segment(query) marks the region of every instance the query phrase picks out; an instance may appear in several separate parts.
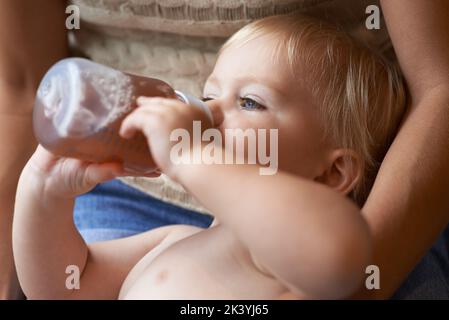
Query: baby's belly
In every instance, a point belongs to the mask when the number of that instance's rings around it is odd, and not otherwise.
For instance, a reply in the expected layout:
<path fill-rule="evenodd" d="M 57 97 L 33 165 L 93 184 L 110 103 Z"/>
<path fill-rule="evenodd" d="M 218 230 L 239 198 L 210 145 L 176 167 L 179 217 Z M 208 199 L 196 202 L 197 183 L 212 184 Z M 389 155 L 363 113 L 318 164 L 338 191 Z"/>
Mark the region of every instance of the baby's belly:
<path fill-rule="evenodd" d="M 226 235 L 225 231 L 212 228 L 199 233 L 175 243 L 166 243 L 160 253 L 149 257 L 139 269 L 139 273 L 133 275 L 132 283 L 125 284 L 128 288 L 122 290 L 119 298 L 126 299 L 275 299 L 287 291 L 276 280 L 261 273 L 254 267 L 246 250 L 234 239 Z"/>

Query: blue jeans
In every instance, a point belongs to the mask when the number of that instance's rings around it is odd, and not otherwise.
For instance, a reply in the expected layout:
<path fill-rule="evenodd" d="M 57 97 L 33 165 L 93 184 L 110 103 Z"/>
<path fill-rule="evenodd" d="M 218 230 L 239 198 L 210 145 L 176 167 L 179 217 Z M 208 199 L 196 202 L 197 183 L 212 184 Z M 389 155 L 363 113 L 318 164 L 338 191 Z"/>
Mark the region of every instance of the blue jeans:
<path fill-rule="evenodd" d="M 90 192 L 79 197 L 75 200 L 74 217 L 75 224 L 85 241 L 89 243 L 91 242 L 109 240 L 129 236 L 150 230 L 157 227 L 173 224 L 188 224 L 206 228 L 212 223 L 212 217 L 207 215 L 202 214 L 161 201 L 127 185 L 118 180 L 113 180 L 97 186 Z"/>
<path fill-rule="evenodd" d="M 88 242 L 107 240 L 128 236 L 139 233 L 158 227 L 170 224 L 189 224 L 207 228 L 212 221 L 211 217 L 164 202 L 147 195 L 117 180 L 99 185 L 90 192 L 77 198 L 75 204 L 75 223 L 83 238 Z M 449 227 L 442 234 L 437 242 L 417 266 L 394 295 L 392 299 L 449 299 Z"/>

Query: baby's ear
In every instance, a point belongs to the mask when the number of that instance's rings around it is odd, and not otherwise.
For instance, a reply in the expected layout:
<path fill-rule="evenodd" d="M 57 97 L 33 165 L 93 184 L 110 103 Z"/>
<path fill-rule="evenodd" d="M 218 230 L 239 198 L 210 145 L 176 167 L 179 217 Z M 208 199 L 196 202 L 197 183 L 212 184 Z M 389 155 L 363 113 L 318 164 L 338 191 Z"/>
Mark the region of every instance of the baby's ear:
<path fill-rule="evenodd" d="M 314 180 L 329 186 L 331 188 L 340 193 L 347 194 L 353 190 L 360 179 L 362 175 L 363 168 L 363 164 L 359 155 L 354 151 L 350 149 L 336 149 L 331 151 L 328 157 L 328 166 L 321 175 L 317 176 Z"/>

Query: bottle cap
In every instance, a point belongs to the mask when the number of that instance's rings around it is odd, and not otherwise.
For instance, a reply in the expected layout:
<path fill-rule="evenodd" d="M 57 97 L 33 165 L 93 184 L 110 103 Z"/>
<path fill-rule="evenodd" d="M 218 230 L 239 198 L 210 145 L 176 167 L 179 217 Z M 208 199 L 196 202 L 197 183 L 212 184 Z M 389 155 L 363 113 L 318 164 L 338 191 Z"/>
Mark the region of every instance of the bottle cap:
<path fill-rule="evenodd" d="M 214 126 L 214 122 L 213 117 L 211 111 L 207 105 L 206 103 L 195 97 L 177 90 L 175 90 L 175 93 L 179 99 L 185 103 L 200 109 L 207 115 L 212 124 L 212 126 Z"/>

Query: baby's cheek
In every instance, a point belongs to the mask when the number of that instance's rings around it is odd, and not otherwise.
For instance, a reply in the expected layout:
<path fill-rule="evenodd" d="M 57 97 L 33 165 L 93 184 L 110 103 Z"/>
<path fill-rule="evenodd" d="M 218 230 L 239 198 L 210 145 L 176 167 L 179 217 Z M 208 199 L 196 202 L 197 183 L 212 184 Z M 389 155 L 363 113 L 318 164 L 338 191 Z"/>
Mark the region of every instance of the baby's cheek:
<path fill-rule="evenodd" d="M 286 132 L 279 129 L 278 146 L 278 157 L 279 169 L 285 171 L 305 177 L 310 177 L 316 164 L 316 142 L 307 135 L 301 134 L 298 132 Z"/>

